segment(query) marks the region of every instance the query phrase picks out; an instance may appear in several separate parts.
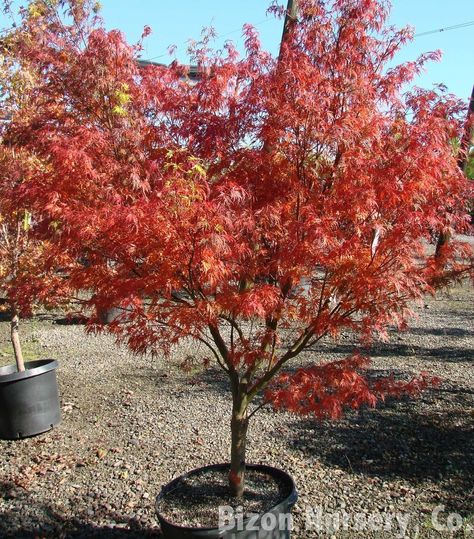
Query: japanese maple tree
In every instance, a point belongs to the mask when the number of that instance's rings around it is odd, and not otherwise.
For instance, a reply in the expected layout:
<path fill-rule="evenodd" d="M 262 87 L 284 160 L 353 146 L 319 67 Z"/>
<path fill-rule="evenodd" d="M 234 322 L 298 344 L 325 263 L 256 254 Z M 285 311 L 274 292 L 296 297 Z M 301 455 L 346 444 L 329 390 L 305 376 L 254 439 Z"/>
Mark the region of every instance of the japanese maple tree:
<path fill-rule="evenodd" d="M 0 113 L 2 120 L 0 127 L 0 293 L 2 297 L 2 309 L 11 315 L 11 330 L 10 334 L 17 370 L 24 371 L 25 367 L 19 333 L 20 317 L 30 317 L 36 304 L 53 305 L 59 301 L 59 290 L 64 281 L 51 264 L 48 255 L 47 240 L 37 238 L 33 232 L 35 224 L 30 208 L 20 196 L 22 185 L 44 169 L 44 163 L 33 154 L 21 146 L 8 140 L 8 132 L 10 124 L 15 122 L 28 98 L 29 89 L 32 89 L 32 81 L 28 73 L 12 65 L 12 59 L 3 55 L 0 65 L 0 90 L 1 94 Z"/>
<path fill-rule="evenodd" d="M 31 2 L 8 45 L 8 52 L 35 74 L 35 87 L 24 115 L 9 126 L 9 137 L 42 158 L 49 166 L 22 186 L 22 197 L 36 205 L 39 227 L 55 253 L 67 253 L 69 284 L 77 290 L 92 291 L 85 308 L 123 307 L 122 317 L 106 327 L 135 352 L 169 353 L 179 340 L 191 337 L 204 344 L 229 378 L 232 402 L 230 487 L 236 496 L 244 491 L 246 430 L 259 398 L 301 413 L 338 417 L 345 406 L 373 405 L 385 395 L 422 390 L 429 377 L 422 376 L 405 383 L 392 379 L 372 380 L 364 373 L 368 360 L 357 354 L 337 363 L 311 365 L 286 374 L 281 373 L 298 355 L 328 336 L 335 338 L 344 330 L 351 330 L 363 343 L 386 333 L 388 325 L 404 326 L 413 301 L 469 271 L 469 247 L 453 240 L 436 260 L 427 248 L 436 230 L 467 231 L 469 186 L 457 163 L 450 141 L 461 134 L 465 105 L 440 87 L 430 90 L 407 88 L 428 60 L 439 59 L 438 51 L 394 67 L 393 56 L 412 35 L 410 30 L 387 28 L 388 6 L 381 0 L 300 0 L 298 18 L 289 28 L 278 59 L 262 50 L 255 29 L 245 25 L 245 54 L 241 58 L 230 42 L 221 53 L 211 51 L 208 36 L 192 48 L 192 60 L 199 68 L 199 80 L 189 81 L 186 65 L 139 67 L 140 45 L 129 47 L 120 31 L 106 31 L 89 1 Z M 283 16 L 283 8 L 273 3 L 270 10 Z"/>
<path fill-rule="evenodd" d="M 14 184 L 20 182 L 24 173 L 21 153 L 17 153 L 13 150 L 0 145 L 0 276 L 0 290 L 4 299 L 2 309 L 6 309 L 11 315 L 11 340 L 18 371 L 25 371 L 25 366 L 18 331 L 20 315 L 31 310 L 31 302 L 27 298 L 25 306 L 25 296 L 16 294 L 18 287 L 19 281 L 30 282 L 31 271 L 34 267 L 35 250 L 39 245 L 29 241 L 30 214 L 25 209 L 15 205 Z"/>

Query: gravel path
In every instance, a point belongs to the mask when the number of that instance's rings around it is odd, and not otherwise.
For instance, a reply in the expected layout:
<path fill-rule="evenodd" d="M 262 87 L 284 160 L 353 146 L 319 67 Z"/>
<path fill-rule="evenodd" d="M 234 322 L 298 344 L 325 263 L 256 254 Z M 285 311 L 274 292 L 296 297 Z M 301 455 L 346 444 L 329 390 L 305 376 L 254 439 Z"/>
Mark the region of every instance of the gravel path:
<path fill-rule="evenodd" d="M 182 372 L 177 365 L 187 354 L 207 355 L 193 344 L 182 344 L 170 363 L 131 356 L 126 349 L 117 347 L 109 337 L 84 335 L 82 327 L 59 325 L 45 315 L 23 325 L 26 354 L 58 358 L 61 362 L 59 377 L 64 421 L 54 431 L 31 439 L 12 442 L 0 441 L 0 537 L 159 537 L 153 502 L 162 484 L 185 471 L 205 464 L 228 461 L 228 420 L 230 412 L 225 378 L 215 370 Z M 348 515 L 348 532 L 332 518 L 333 530 L 323 521 L 322 534 L 331 537 L 400 537 L 404 514 L 408 518 L 405 537 L 449 537 L 434 530 L 430 512 L 440 504 L 447 507 L 438 520 L 444 525 L 449 512 L 459 513 L 464 529 L 457 532 L 458 537 L 474 537 L 465 526 L 474 525 L 474 294 L 467 284 L 435 299 L 428 299 L 408 333 L 393 333 L 390 343 L 376 345 L 372 352 L 375 369 L 392 369 L 405 374 L 426 370 L 443 378 L 443 384 L 414 401 L 390 402 L 331 424 L 262 409 L 251 425 L 248 461 L 282 467 L 293 475 L 301 495 L 294 513 L 294 538 L 318 537 L 318 507 L 326 514 Z M 349 339 L 337 345 L 328 341 L 312 354 L 316 360 L 344 357 L 352 348 Z M 0 323 L 0 365 L 12 362 L 8 355 L 8 324 Z M 388 516 L 400 513 L 402 521 L 388 522 Z"/>

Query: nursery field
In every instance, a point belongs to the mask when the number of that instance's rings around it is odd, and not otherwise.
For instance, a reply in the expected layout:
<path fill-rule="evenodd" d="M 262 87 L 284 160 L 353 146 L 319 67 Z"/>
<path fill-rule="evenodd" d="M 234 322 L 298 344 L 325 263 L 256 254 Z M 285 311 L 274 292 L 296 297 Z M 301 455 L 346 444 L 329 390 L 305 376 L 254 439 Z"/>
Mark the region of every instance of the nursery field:
<path fill-rule="evenodd" d="M 86 335 L 81 326 L 65 325 L 45 312 L 21 326 L 26 356 L 60 359 L 59 379 L 63 419 L 59 427 L 44 435 L 20 441 L 0 441 L 0 537 L 160 537 L 154 510 L 155 497 L 164 483 L 185 471 L 208 463 L 228 461 L 229 401 L 225 378 L 217 370 L 203 370 L 200 365 L 207 352 L 188 342 L 178 347 L 169 360 L 132 356 L 127 349 L 116 346 L 109 336 Z M 461 515 L 451 519 L 459 529 L 453 536 L 474 537 L 474 472 L 474 292 L 468 284 L 453 288 L 416 308 L 419 317 L 413 320 L 409 331 L 401 334 L 393 332 L 389 343 L 378 343 L 371 351 L 374 369 L 391 370 L 404 377 L 424 370 L 443 379 L 441 385 L 424 393 L 420 398 L 382 403 L 377 409 L 349 414 L 339 422 L 325 422 L 262 408 L 251 425 L 248 460 L 271 464 L 291 472 L 298 486 L 299 500 L 295 509 L 293 537 L 304 539 L 323 535 L 341 537 L 442 537 L 450 535 L 435 528 L 445 524 L 450 513 Z M 349 335 L 341 343 L 325 342 L 310 354 L 318 361 L 343 357 L 353 349 Z M 8 337 L 8 322 L 0 323 L 0 366 L 11 362 Z M 186 373 L 178 365 L 189 356 L 197 360 Z M 347 530 L 331 516 L 347 514 Z M 445 506 L 433 524 L 432 510 L 441 505 Z M 318 519 L 319 510 L 330 519 Z"/>

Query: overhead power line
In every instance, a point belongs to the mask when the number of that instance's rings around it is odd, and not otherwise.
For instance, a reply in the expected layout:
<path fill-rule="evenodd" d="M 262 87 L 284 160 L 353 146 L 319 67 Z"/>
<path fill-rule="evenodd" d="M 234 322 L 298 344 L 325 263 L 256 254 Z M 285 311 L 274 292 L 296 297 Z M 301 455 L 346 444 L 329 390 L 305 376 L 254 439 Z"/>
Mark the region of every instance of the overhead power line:
<path fill-rule="evenodd" d="M 424 36 L 444 32 L 466 28 L 474 25 L 474 20 L 468 21 L 454 25 L 446 27 L 431 30 L 415 34 L 413 38 L 418 38 Z M 241 27 L 240 29 L 236 29 L 219 36 L 221 38 L 226 37 L 230 35 L 241 31 Z M 272 20 L 271 18 L 267 18 L 254 24 L 255 28 Z M 168 53 L 164 53 L 146 60 L 151 61 L 168 56 Z"/>
<path fill-rule="evenodd" d="M 223 38 L 242 31 L 242 27 L 237 29 L 233 30 L 218 36 L 216 37 Z M 273 19 L 268 17 L 266 19 L 256 22 L 258 23 L 253 24 L 254 27 L 258 27 L 268 22 Z M 147 61 L 151 61 L 156 60 L 163 57 L 168 56 L 168 52 L 155 56 L 148 59 L 147 60 Z"/>
<path fill-rule="evenodd" d="M 430 30 L 415 34 L 413 38 L 417 38 L 429 35 L 460 29 L 466 28 L 474 25 L 474 20 L 471 20 L 451 26 Z M 223 38 L 236 33 L 242 31 L 242 28 L 238 28 L 218 36 L 218 37 Z M 272 20 L 271 16 L 259 21 L 252 26 L 258 27 Z M 161 54 L 148 59 L 145 61 L 151 61 L 168 56 L 168 51 Z M 11 28 L 0 29 L 0 35 L 11 31 Z"/>
<path fill-rule="evenodd" d="M 415 38 L 427 35 L 443 32 L 458 29 L 465 28 L 474 25 L 474 21 L 469 21 L 467 22 L 466 22 L 451 26 L 437 29 L 423 32 L 414 35 Z"/>

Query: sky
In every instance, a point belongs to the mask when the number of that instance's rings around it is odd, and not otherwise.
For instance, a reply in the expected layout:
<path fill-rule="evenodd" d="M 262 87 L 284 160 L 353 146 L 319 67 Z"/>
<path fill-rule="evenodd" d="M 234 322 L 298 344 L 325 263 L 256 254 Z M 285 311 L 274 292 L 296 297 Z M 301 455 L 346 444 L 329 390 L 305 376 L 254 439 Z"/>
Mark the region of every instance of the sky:
<path fill-rule="evenodd" d="M 186 62 L 186 43 L 189 38 L 197 39 L 203 27 L 213 26 L 220 36 L 215 43 L 220 45 L 227 39 L 231 39 L 241 48 L 243 42 L 241 29 L 244 23 L 252 23 L 259 30 L 263 46 L 273 53 L 277 52 L 282 30 L 282 21 L 266 15 L 269 0 L 240 0 L 236 1 L 208 0 L 101 0 L 103 17 L 108 28 L 118 28 L 125 32 L 128 39 L 133 42 L 138 41 L 144 25 L 149 25 L 154 32 L 146 40 L 142 58 L 167 63 L 170 58 L 167 54 L 167 49 L 171 44 L 178 47 L 177 56 L 180 61 Z M 426 72 L 417 81 L 417 85 L 429 88 L 436 83 L 445 83 L 449 91 L 466 100 L 470 97 L 474 81 L 474 25 L 467 27 L 418 37 L 396 57 L 399 62 L 414 59 L 423 52 L 439 49 L 443 51 L 443 57 L 440 63 L 430 63 Z M 416 32 L 420 33 L 468 22 L 474 21 L 474 0 L 392 0 L 393 5 L 390 23 L 399 27 L 409 25 L 415 27 Z"/>
<path fill-rule="evenodd" d="M 165 63 L 171 61 L 166 49 L 171 45 L 177 45 L 177 60 L 187 63 L 186 44 L 189 39 L 198 39 L 203 27 L 212 26 L 217 32 L 216 46 L 220 46 L 227 39 L 232 39 L 241 51 L 242 47 L 242 27 L 244 23 L 252 23 L 259 30 L 263 47 L 273 53 L 277 53 L 282 31 L 282 21 L 265 14 L 271 0 L 101 0 L 103 17 L 107 28 L 117 28 L 123 31 L 131 43 L 138 41 L 146 24 L 154 31 L 145 41 L 142 57 Z M 468 27 L 416 37 L 414 42 L 404 48 L 396 58 L 397 63 L 414 59 L 424 52 L 439 49 L 444 53 L 441 62 L 429 64 L 426 72 L 416 81 L 417 85 L 428 88 L 437 83 L 445 84 L 449 91 L 464 99 L 469 99 L 474 82 L 474 63 L 472 54 L 474 47 L 474 24 Z M 420 33 L 474 21 L 474 0 L 392 0 L 393 5 L 390 23 L 399 27 L 409 25 L 414 27 L 416 32 Z"/>

